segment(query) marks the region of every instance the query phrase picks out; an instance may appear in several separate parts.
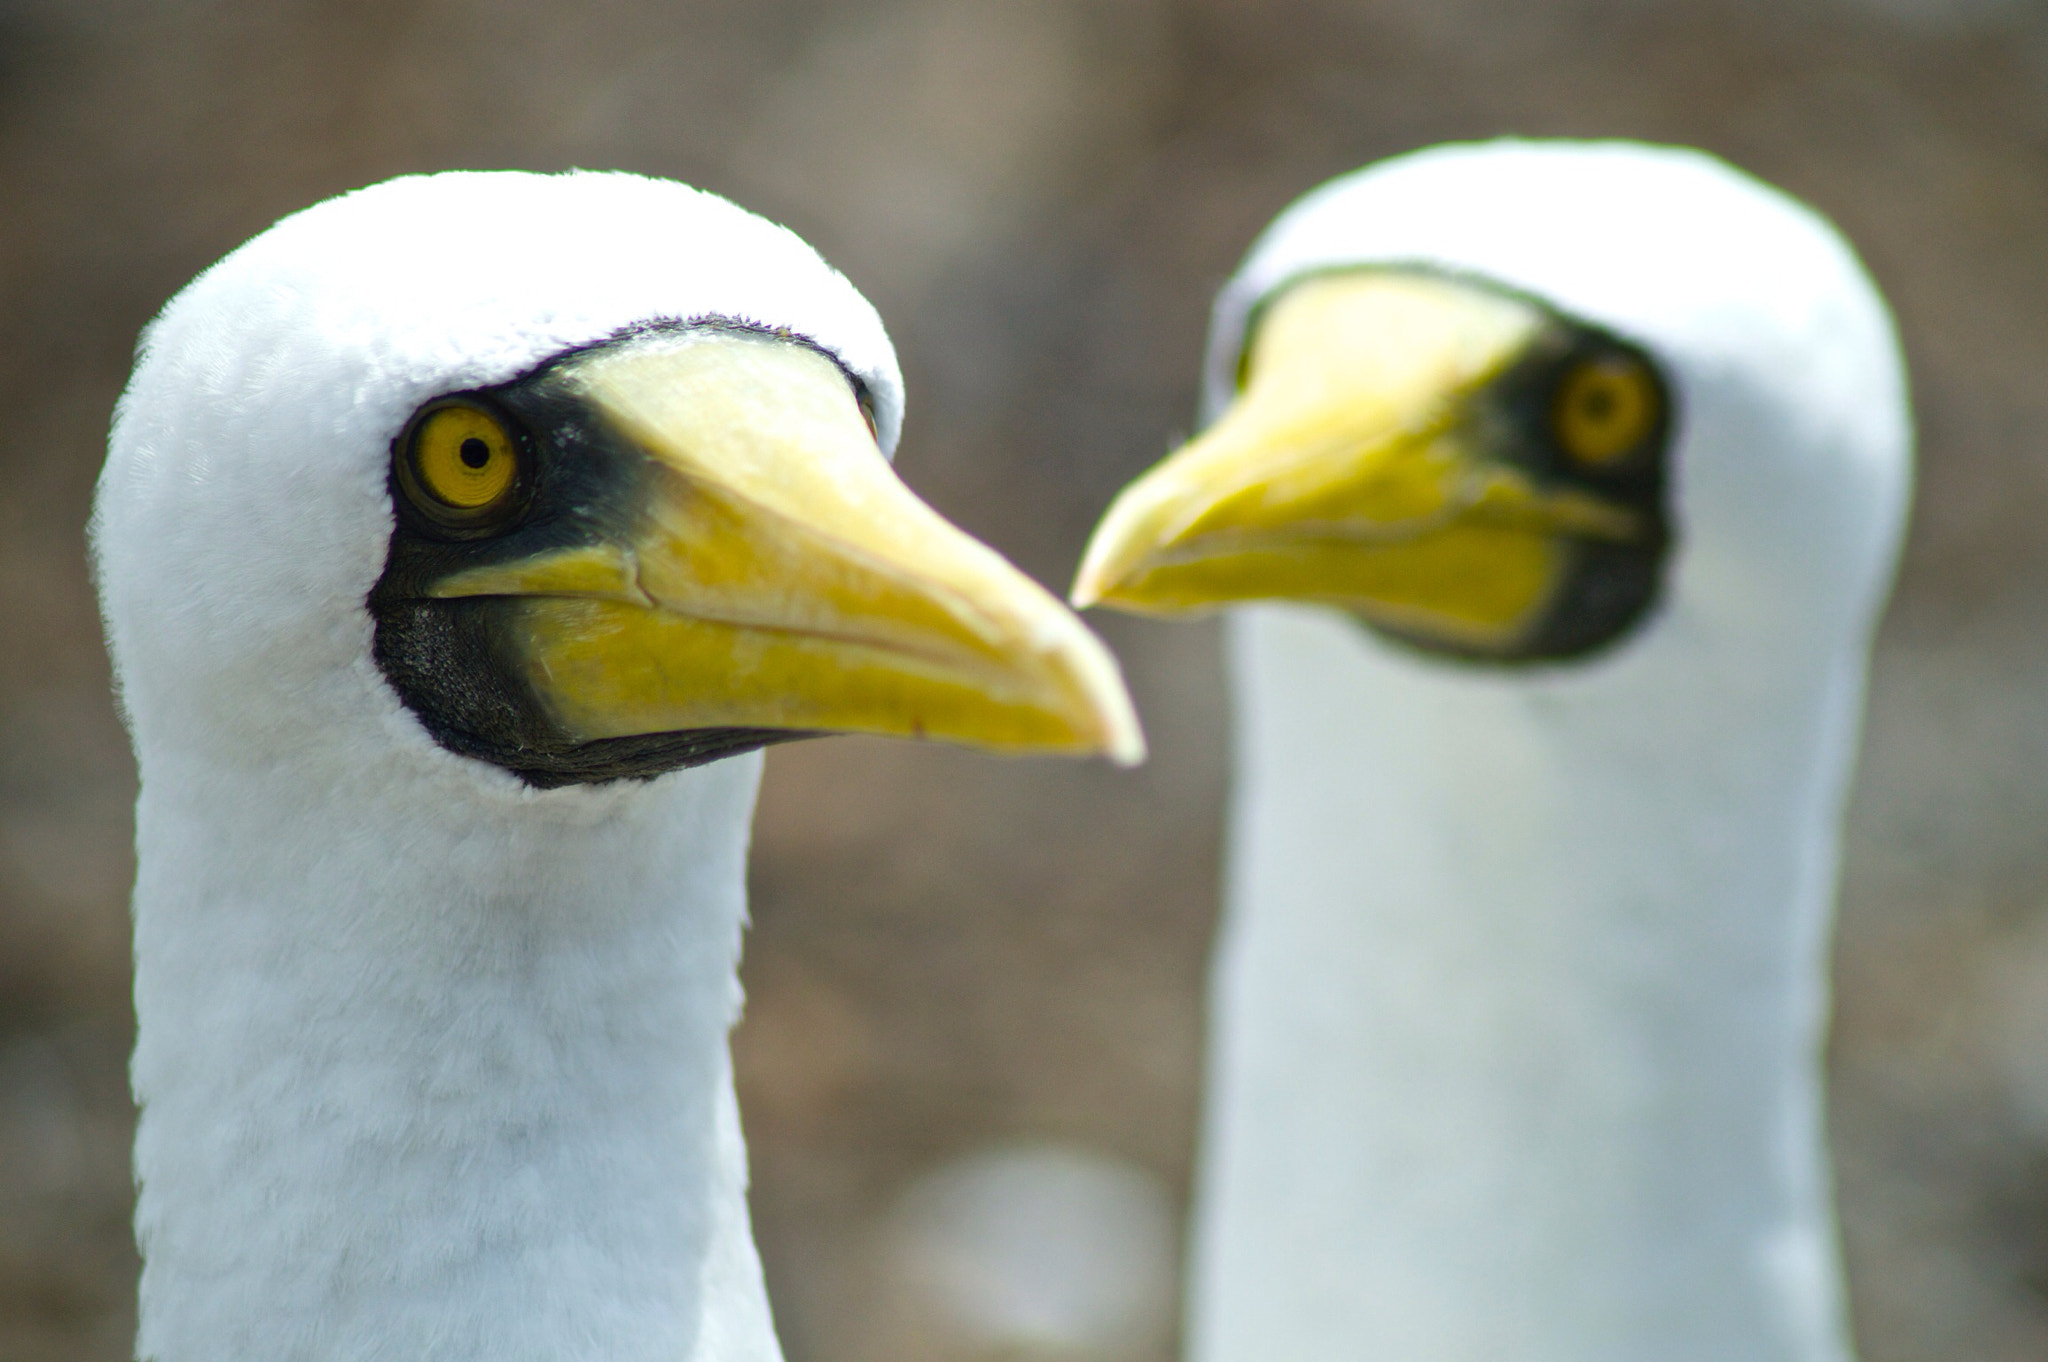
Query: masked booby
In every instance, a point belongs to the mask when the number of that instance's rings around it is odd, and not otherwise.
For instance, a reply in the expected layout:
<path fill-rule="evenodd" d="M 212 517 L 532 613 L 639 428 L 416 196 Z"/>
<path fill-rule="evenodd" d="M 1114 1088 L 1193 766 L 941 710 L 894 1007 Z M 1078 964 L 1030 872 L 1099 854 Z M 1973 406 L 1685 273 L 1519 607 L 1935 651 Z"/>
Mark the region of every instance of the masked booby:
<path fill-rule="evenodd" d="M 888 467 L 903 411 L 898 366 L 881 322 L 859 293 L 796 237 L 708 193 L 626 174 L 461 173 L 393 180 L 290 216 L 199 276 L 151 324 L 117 413 L 92 525 L 99 591 L 140 771 L 135 914 L 141 1358 L 156 1362 L 578 1359 L 749 1362 L 780 1357 L 747 1220 L 744 1155 L 729 1066 L 748 827 L 764 743 L 831 731 L 918 736 L 1001 750 L 1140 755 L 1140 738 L 1113 660 L 1066 608 L 910 495 Z"/>
<path fill-rule="evenodd" d="M 1909 494 L 1911 434 L 1904 371 L 1887 309 L 1846 242 L 1813 211 L 1702 153 L 1637 145 L 1509 142 L 1437 148 L 1370 167 L 1315 190 L 1267 229 L 1216 303 L 1204 384 L 1208 429 L 1120 494 L 1087 550 L 1073 600 L 1171 616 L 1245 601 L 1227 623 L 1236 726 L 1224 920 L 1216 960 L 1187 1335 L 1195 1362 L 1520 1359 L 1524 1362 L 1840 1362 L 1849 1355 L 1824 1140 L 1820 1062 L 1838 838 L 1873 629 L 1893 571 Z"/>

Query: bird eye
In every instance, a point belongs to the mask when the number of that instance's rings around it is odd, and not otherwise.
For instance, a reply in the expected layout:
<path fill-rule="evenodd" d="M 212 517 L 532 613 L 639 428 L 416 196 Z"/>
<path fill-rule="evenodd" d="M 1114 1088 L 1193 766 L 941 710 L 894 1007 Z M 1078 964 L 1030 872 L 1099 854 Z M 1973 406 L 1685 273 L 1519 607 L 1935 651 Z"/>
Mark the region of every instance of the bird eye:
<path fill-rule="evenodd" d="M 1551 417 L 1555 436 L 1567 454 L 1580 462 L 1597 465 L 1610 463 L 1631 452 L 1652 432 L 1661 412 L 1661 398 L 1656 381 L 1643 362 L 1631 356 L 1610 354 L 1582 361 L 1567 372 L 1556 393 Z"/>
<path fill-rule="evenodd" d="M 521 482 L 522 462 L 517 442 L 503 420 L 477 401 L 448 397 L 430 404 L 417 413 L 401 440 L 396 466 L 399 484 L 411 503 L 430 519 L 447 528 L 475 530 L 490 527 L 514 506 Z"/>

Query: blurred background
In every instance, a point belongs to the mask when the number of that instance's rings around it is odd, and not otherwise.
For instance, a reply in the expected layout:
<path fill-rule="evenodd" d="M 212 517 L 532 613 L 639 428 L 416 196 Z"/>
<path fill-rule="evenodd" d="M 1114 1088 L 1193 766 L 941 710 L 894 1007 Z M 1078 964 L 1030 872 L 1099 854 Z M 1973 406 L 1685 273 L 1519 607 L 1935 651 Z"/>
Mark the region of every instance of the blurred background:
<path fill-rule="evenodd" d="M 687 3 L 508 0 L 0 0 L 0 1152 L 0 1359 L 90 1362 L 128 1357 L 135 1261 L 129 1238 L 127 893 L 133 769 L 108 694 L 81 533 L 109 414 L 140 326 L 192 274 L 287 211 L 390 174 L 453 167 L 623 167 L 720 190 L 805 234 L 881 307 L 903 355 L 911 402 L 900 470 L 937 507 L 1059 589 L 1108 497 L 1188 428 L 1207 301 L 1259 226 L 1306 187 L 1372 159 L 1440 140 L 1506 133 L 1626 136 L 1704 145 L 1811 200 L 1848 229 L 1897 307 L 1915 371 L 1924 471 L 1906 568 L 1883 634 L 1850 833 L 1838 958 L 1831 1117 L 1858 1331 L 1867 1362 L 2048 1357 L 2048 477 L 2048 8 L 2033 0 L 702 0 Z M 1137 774 L 839 739 L 771 752 L 754 861 L 747 1018 L 735 1039 L 760 1238 L 790 1362 L 1061 1357 L 1163 1361 L 1174 1353 L 1172 1283 L 1197 1102 L 1201 986 L 1214 906 L 1225 720 L 1215 630 L 1104 619 L 1144 711 L 1156 756 Z M 975 1325 L 955 1308 L 981 1272 L 1028 1286 Z"/>

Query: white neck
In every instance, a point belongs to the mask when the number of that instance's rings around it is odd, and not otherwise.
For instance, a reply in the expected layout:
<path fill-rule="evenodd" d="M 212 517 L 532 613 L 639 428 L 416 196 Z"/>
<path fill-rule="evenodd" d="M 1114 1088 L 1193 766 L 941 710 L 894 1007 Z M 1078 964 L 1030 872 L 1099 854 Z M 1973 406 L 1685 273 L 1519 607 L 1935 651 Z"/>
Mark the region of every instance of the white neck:
<path fill-rule="evenodd" d="M 745 1165 L 725 1039 L 740 1000 L 734 971 L 744 910 L 744 858 L 758 759 L 736 759 L 654 782 L 545 794 L 496 788 L 488 799 L 445 753 L 423 778 L 410 756 L 310 782 L 303 768 L 236 769 L 144 746 L 136 909 L 139 1234 L 144 1253 L 139 1353 L 148 1362 L 345 1362 L 363 1359 L 779 1362 L 745 1210 Z"/>
<path fill-rule="evenodd" d="M 1846 1355 L 1818 1079 L 1837 831 L 1862 691 L 1862 627 L 1793 628 L 1736 646 L 1681 600 L 1637 642 L 1587 666 L 1514 673 L 1442 665 L 1402 654 L 1333 612 L 1269 606 L 1232 621 L 1238 735 L 1227 910 L 1218 963 L 1189 1338 L 1195 1362 L 1480 1362 L 1840 1362 Z"/>

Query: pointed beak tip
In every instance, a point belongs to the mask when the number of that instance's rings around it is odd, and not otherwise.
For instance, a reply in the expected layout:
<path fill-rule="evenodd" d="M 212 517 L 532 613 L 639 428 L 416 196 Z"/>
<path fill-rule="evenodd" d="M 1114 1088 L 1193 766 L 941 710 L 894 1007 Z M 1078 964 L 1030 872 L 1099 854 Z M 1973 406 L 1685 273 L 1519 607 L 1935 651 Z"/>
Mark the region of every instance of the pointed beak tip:
<path fill-rule="evenodd" d="M 1116 657 L 1101 638 L 1075 621 L 1081 632 L 1073 636 L 1067 664 L 1069 695 L 1080 704 L 1074 731 L 1085 735 L 1085 754 L 1103 756 L 1117 766 L 1126 768 L 1138 765 L 1146 759 L 1147 746 L 1134 702 Z"/>
<path fill-rule="evenodd" d="M 1101 604 L 1130 573 L 1131 564 L 1114 562 L 1106 544 L 1099 540 L 1085 554 L 1068 597 L 1069 603 L 1076 610 L 1087 609 Z"/>
<path fill-rule="evenodd" d="M 1121 769 L 1131 769 L 1143 764 L 1149 756 L 1148 744 L 1144 735 L 1133 716 L 1128 725 L 1108 735 L 1102 753 L 1113 765 Z"/>
<path fill-rule="evenodd" d="M 1172 524 L 1171 508 L 1162 499 L 1149 477 L 1124 490 L 1103 515 L 1085 549 L 1068 599 L 1076 610 L 1107 605 L 1121 610 L 1132 593 L 1132 588 L 1158 564 L 1160 556 L 1177 542 L 1183 529 Z"/>
<path fill-rule="evenodd" d="M 1139 765 L 1146 759 L 1148 748 L 1134 702 L 1120 668 L 1105 647 L 1099 652 L 1105 667 L 1091 670 L 1083 692 L 1087 714 L 1083 724 L 1076 726 L 1087 735 L 1086 754 L 1102 756 L 1119 768 L 1129 768 Z"/>

